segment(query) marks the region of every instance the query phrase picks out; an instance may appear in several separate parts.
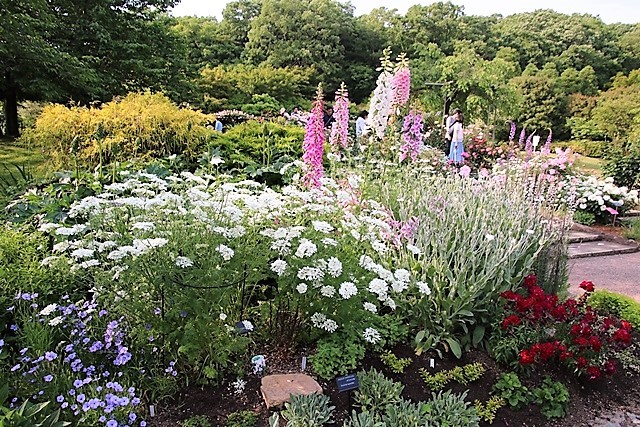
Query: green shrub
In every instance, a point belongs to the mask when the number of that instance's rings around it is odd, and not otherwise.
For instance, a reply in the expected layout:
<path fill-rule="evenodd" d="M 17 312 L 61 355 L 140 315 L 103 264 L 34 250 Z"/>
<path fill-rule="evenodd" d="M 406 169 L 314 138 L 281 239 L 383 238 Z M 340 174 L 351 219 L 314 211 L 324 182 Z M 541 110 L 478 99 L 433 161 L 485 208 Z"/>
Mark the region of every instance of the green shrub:
<path fill-rule="evenodd" d="M 66 427 L 72 423 L 59 420 L 60 414 L 60 409 L 51 412 L 50 402 L 44 402 L 35 404 L 26 399 L 19 407 L 13 409 L 6 406 L 8 395 L 8 385 L 4 384 L 0 389 L 0 426 L 7 427 Z"/>
<path fill-rule="evenodd" d="M 616 143 L 612 143 L 605 151 L 603 167 L 603 174 L 609 177 L 613 177 L 616 184 L 620 186 L 633 187 L 639 185 L 640 175 L 640 143 L 630 144 Z"/>
<path fill-rule="evenodd" d="M 475 427 L 479 425 L 480 419 L 476 410 L 470 403 L 465 401 L 467 393 L 459 394 L 453 394 L 450 390 L 432 395 L 432 399 L 427 402 L 423 405 L 423 414 L 425 415 L 426 425 L 432 426 L 449 427 L 460 426 L 471 427 Z"/>
<path fill-rule="evenodd" d="M 522 385 L 518 376 L 516 373 L 502 373 L 493 388 L 494 392 L 496 392 L 498 396 L 504 399 L 511 407 L 520 408 L 529 403 L 531 397 L 530 392 L 526 386 Z"/>
<path fill-rule="evenodd" d="M 242 111 L 248 114 L 259 116 L 271 116 L 276 115 L 283 106 L 273 97 L 267 94 L 254 94 L 251 98 L 251 102 L 242 105 Z"/>
<path fill-rule="evenodd" d="M 413 361 L 409 358 L 399 358 L 395 355 L 389 351 L 387 351 L 380 356 L 381 361 L 390 368 L 392 372 L 400 374 L 404 372 L 404 371 Z"/>
<path fill-rule="evenodd" d="M 455 367 L 450 370 L 443 370 L 433 374 L 429 373 L 426 369 L 422 368 L 420 371 L 421 376 L 429 388 L 433 391 L 441 390 L 447 383 L 453 380 L 463 385 L 466 385 L 479 379 L 486 372 L 486 368 L 481 363 L 477 362 L 476 363 L 468 364 L 461 367 L 459 366 Z"/>
<path fill-rule="evenodd" d="M 548 376 L 543 382 L 541 386 L 533 390 L 534 401 L 539 407 L 542 414 L 549 419 L 554 418 L 561 418 L 565 416 L 570 399 L 569 391 L 561 382 L 553 382 Z"/>
<path fill-rule="evenodd" d="M 181 427 L 211 427 L 211 424 L 206 416 L 202 415 L 198 415 L 187 418 L 179 423 Z"/>
<path fill-rule="evenodd" d="M 387 406 L 386 412 L 383 417 L 383 420 L 386 426 L 401 427 L 424 427 L 427 420 L 423 410 L 423 403 L 415 403 L 402 399 L 396 404 Z"/>
<path fill-rule="evenodd" d="M 620 318 L 626 320 L 632 324 L 634 328 L 640 328 L 640 304 L 630 297 L 604 290 L 598 290 L 590 294 L 588 300 L 588 304 L 592 306 L 593 308 L 603 312 Z"/>
<path fill-rule="evenodd" d="M 319 341 L 316 348 L 316 353 L 309 358 L 314 370 L 320 377 L 328 380 L 333 378 L 338 375 L 343 375 L 356 368 L 357 364 L 365 357 L 365 347 L 358 343 L 346 341 L 339 337 L 332 336 Z"/>
<path fill-rule="evenodd" d="M 640 218 L 636 219 L 634 219 L 627 224 L 625 229 L 623 233 L 626 238 L 636 240 L 640 240 Z"/>
<path fill-rule="evenodd" d="M 314 394 L 304 396 L 300 395 L 292 395 L 290 402 L 285 403 L 285 410 L 282 411 L 282 415 L 287 421 L 285 427 L 321 427 L 331 422 L 332 414 L 335 407 L 329 405 L 330 400 L 328 396 L 314 393 Z"/>
<path fill-rule="evenodd" d="M 570 141 L 557 142 L 552 145 L 552 148 L 557 147 L 565 149 L 570 148 L 575 153 L 577 153 L 587 157 L 600 158 L 602 157 L 606 148 L 609 143 L 604 141 L 582 140 L 574 140 Z"/>
<path fill-rule="evenodd" d="M 593 213 L 581 210 L 575 210 L 573 218 L 575 222 L 586 226 L 590 226 L 596 223 L 596 217 Z"/>
<path fill-rule="evenodd" d="M 386 424 L 378 421 L 375 416 L 366 412 L 357 413 L 353 410 L 350 418 L 347 419 L 343 425 L 343 427 L 387 427 Z"/>
<path fill-rule="evenodd" d="M 57 104 L 46 106 L 37 120 L 34 128 L 26 131 L 22 138 L 25 143 L 42 147 L 54 164 L 65 166 L 73 165 L 76 160 L 91 167 L 101 164 L 138 158 L 158 158 L 181 153 L 194 160 L 205 146 L 210 135 L 215 133 L 206 126 L 213 118 L 197 111 L 177 108 L 164 94 L 138 93 L 131 93 L 124 97 L 105 104 L 101 108 L 75 106 L 67 107 Z"/>
<path fill-rule="evenodd" d="M 402 392 L 404 387 L 401 383 L 388 379 L 374 368 L 369 371 L 363 371 L 358 374 L 358 378 L 360 387 L 355 394 L 354 399 L 357 405 L 361 407 L 362 411 L 380 414 L 384 413 L 388 405 L 394 405 L 400 402 Z"/>
<path fill-rule="evenodd" d="M 505 399 L 497 396 L 493 396 L 484 404 L 478 400 L 474 400 L 474 407 L 477 412 L 479 417 L 484 421 L 490 424 L 494 421 L 496 414 L 498 410 L 506 405 Z"/>
<path fill-rule="evenodd" d="M 212 156 L 219 155 L 225 162 L 221 168 L 230 172 L 244 172 L 258 181 L 281 180 L 280 170 L 287 163 L 299 159 L 302 153 L 302 142 L 304 138 L 304 129 L 294 126 L 288 126 L 270 122 L 261 123 L 253 120 L 235 126 L 222 134 L 218 133 L 212 137 L 209 149 Z"/>
<path fill-rule="evenodd" d="M 226 427 L 255 427 L 257 423 L 258 419 L 258 415 L 251 411 L 246 410 L 232 413 L 228 415 L 227 420 Z"/>

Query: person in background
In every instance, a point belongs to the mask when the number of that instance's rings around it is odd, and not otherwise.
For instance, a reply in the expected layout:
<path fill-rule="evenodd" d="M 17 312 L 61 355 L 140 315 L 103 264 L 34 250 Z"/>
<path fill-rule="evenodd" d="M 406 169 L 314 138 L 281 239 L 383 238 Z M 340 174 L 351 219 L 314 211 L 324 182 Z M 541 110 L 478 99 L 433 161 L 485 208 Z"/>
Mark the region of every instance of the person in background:
<path fill-rule="evenodd" d="M 451 143 L 453 132 L 453 127 L 459 114 L 463 114 L 460 109 L 455 109 L 451 115 L 447 116 L 445 123 L 445 155 L 449 156 L 450 153 Z"/>
<path fill-rule="evenodd" d="M 331 127 L 331 126 L 335 120 L 333 116 L 333 111 L 334 113 L 333 107 L 329 107 L 325 110 L 324 115 L 324 127 L 326 128 Z"/>
<path fill-rule="evenodd" d="M 279 112 L 281 116 L 285 118 L 287 121 L 291 120 L 291 116 L 287 111 L 285 107 L 282 107 Z"/>
<path fill-rule="evenodd" d="M 458 111 L 455 115 L 455 121 L 452 125 L 451 140 L 450 147 L 449 160 L 455 164 L 459 164 L 463 162 L 464 158 L 463 159 L 464 148 L 463 144 L 464 134 L 463 120 L 464 120 L 462 112 Z"/>
<path fill-rule="evenodd" d="M 223 126 L 222 122 L 216 119 L 214 127 L 214 130 L 219 132 L 223 132 Z"/>
<path fill-rule="evenodd" d="M 356 118 L 356 139 L 358 140 L 364 136 L 367 132 L 367 126 L 366 121 L 368 117 L 368 111 L 364 110 L 359 113 L 357 120 Z"/>

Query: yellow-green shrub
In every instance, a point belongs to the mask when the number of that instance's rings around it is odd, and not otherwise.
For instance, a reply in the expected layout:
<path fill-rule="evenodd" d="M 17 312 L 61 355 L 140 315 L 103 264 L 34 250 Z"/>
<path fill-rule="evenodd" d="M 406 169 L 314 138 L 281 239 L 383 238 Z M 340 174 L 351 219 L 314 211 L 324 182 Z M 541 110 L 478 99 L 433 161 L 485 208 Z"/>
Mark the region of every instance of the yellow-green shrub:
<path fill-rule="evenodd" d="M 594 308 L 608 314 L 617 316 L 627 321 L 632 324 L 634 328 L 640 328 L 640 303 L 627 296 L 603 290 L 598 290 L 590 295 L 587 303 Z"/>
<path fill-rule="evenodd" d="M 57 104 L 47 106 L 36 121 L 34 128 L 27 131 L 22 137 L 25 142 L 41 147 L 50 159 L 57 165 L 69 165 L 76 155 L 79 161 L 90 166 L 117 160 L 127 160 L 133 158 L 151 158 L 162 157 L 177 153 L 183 153 L 188 158 L 194 158 L 202 149 L 213 132 L 205 126 L 214 118 L 194 110 L 179 108 L 161 93 L 131 93 L 124 97 L 105 104 L 100 108 L 77 106 L 67 107 Z"/>

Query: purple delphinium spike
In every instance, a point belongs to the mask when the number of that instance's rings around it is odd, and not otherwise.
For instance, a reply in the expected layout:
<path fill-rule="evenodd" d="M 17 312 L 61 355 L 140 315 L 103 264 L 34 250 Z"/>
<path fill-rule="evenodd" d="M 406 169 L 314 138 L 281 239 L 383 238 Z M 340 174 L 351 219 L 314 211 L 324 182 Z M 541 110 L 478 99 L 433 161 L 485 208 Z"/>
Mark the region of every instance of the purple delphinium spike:
<path fill-rule="evenodd" d="M 516 126 L 515 122 L 511 121 L 510 122 L 510 129 L 509 138 L 509 142 L 513 142 L 515 137 L 516 130 Z"/>
<path fill-rule="evenodd" d="M 523 146 L 525 142 L 526 132 L 526 128 L 523 127 L 523 128 L 520 134 L 519 141 L 519 143 L 518 141 L 520 147 L 524 147 Z"/>
<path fill-rule="evenodd" d="M 549 154 L 551 151 L 551 146 L 552 138 L 553 132 L 552 134 L 552 129 L 550 129 L 549 134 L 544 147 L 542 151 L 545 154 Z"/>

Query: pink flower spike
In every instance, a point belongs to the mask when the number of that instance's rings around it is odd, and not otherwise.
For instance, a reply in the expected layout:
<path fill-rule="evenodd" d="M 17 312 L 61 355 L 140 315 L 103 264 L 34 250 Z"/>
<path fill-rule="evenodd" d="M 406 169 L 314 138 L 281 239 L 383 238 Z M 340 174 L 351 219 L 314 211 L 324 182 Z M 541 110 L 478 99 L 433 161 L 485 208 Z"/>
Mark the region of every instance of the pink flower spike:
<path fill-rule="evenodd" d="M 404 119 L 402 130 L 402 139 L 404 143 L 400 148 L 400 161 L 406 160 L 407 156 L 411 156 L 411 161 L 416 161 L 418 156 L 424 147 L 422 130 L 423 124 L 423 115 L 412 110 Z"/>
<path fill-rule="evenodd" d="M 400 107 L 406 105 L 409 99 L 410 93 L 410 70 L 407 66 L 403 66 L 396 71 L 393 77 L 391 82 L 393 90 L 393 106 Z"/>
<path fill-rule="evenodd" d="M 348 131 L 349 109 L 349 105 L 348 92 L 343 82 L 341 88 L 337 91 L 334 106 L 334 116 L 335 120 L 332 127 L 330 138 L 330 144 L 337 150 L 341 147 L 346 148 L 348 144 Z"/>
<path fill-rule="evenodd" d="M 322 185 L 321 181 L 323 176 L 323 167 L 322 163 L 323 157 L 325 135 L 324 134 L 324 108 L 322 88 L 321 83 L 318 86 L 316 99 L 314 103 L 305 128 L 305 137 L 303 143 L 303 156 L 304 168 L 303 166 L 304 175 L 302 179 L 305 186 L 318 188 Z"/>

